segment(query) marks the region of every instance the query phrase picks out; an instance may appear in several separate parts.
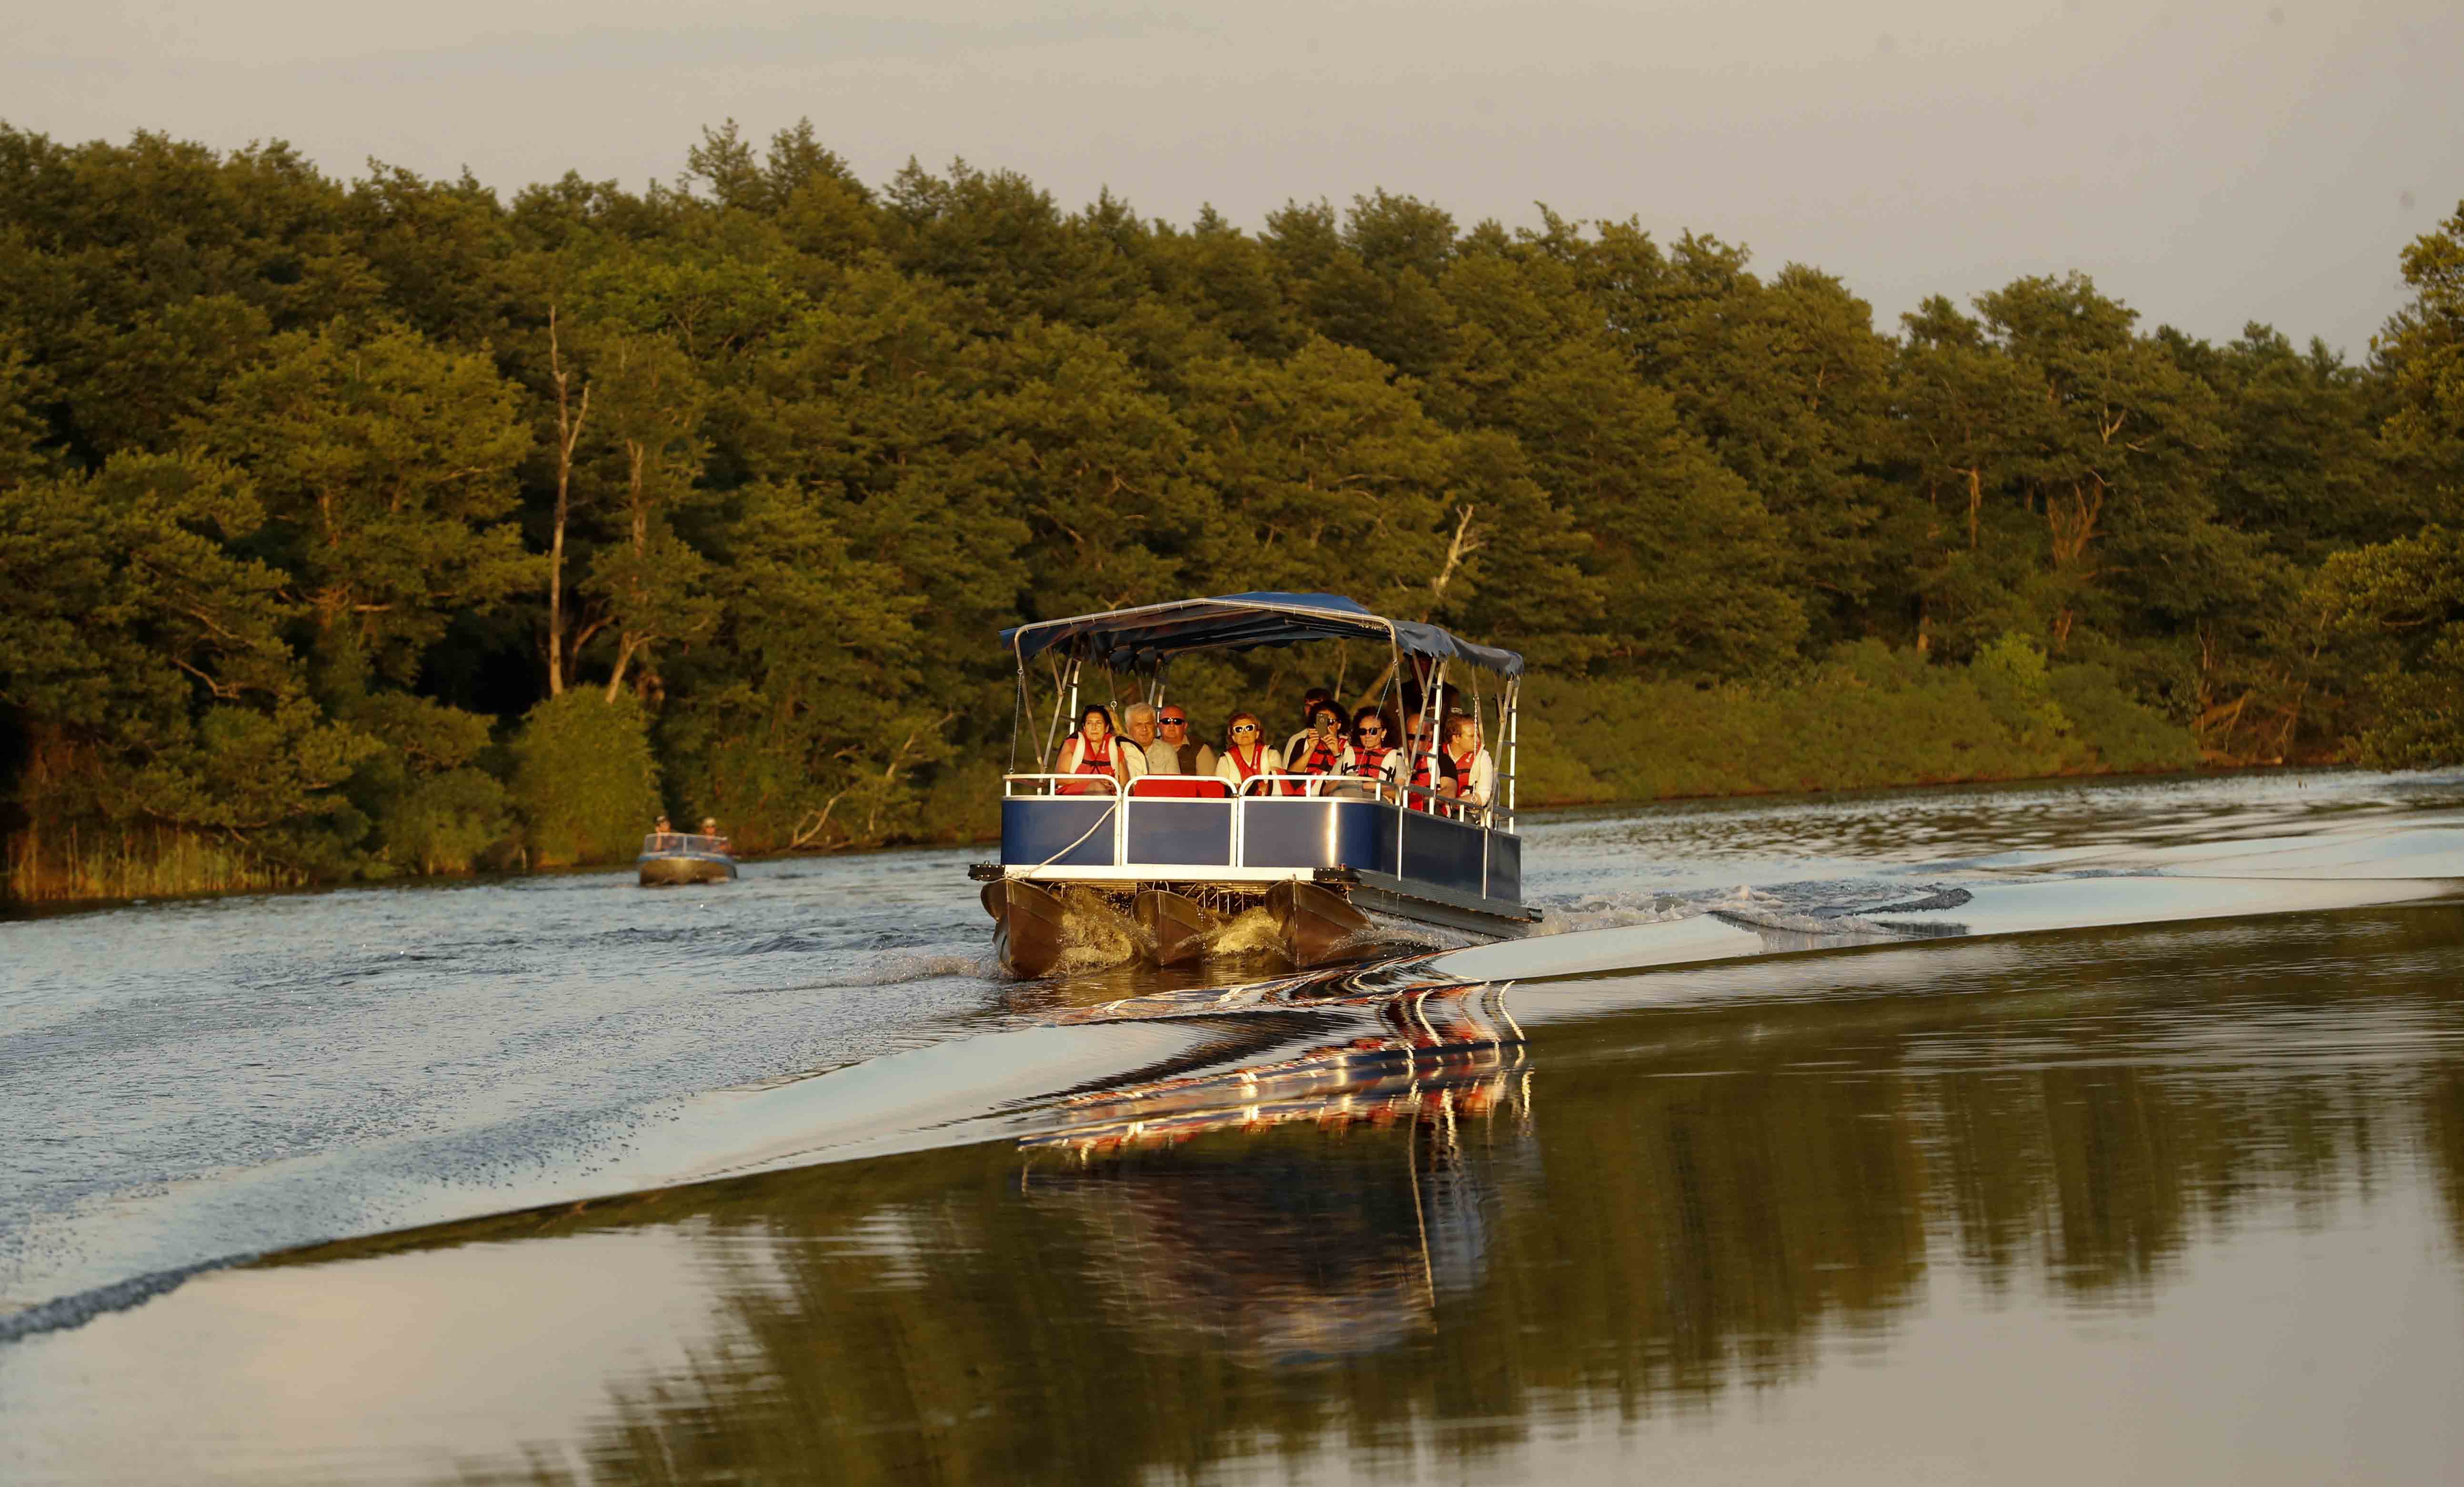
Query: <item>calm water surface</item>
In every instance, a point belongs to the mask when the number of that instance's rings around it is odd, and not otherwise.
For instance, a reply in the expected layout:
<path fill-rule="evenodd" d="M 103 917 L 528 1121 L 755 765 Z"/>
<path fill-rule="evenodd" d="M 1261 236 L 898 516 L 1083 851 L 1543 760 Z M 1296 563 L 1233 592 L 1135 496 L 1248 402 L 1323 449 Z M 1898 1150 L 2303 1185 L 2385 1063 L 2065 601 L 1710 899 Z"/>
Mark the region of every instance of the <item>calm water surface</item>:
<path fill-rule="evenodd" d="M 2437 1481 L 2464 1467 L 2464 791 L 2453 780 L 2321 775 L 1759 802 L 1562 817 L 1533 829 L 1530 854 L 1558 935 L 1328 976 L 1214 987 L 1128 974 L 1017 988 L 987 979 L 961 853 L 779 865 L 704 894 L 644 894 L 612 876 L 150 906 L 0 924 L 0 1477 L 12 1481 L 1595 1480 Z"/>

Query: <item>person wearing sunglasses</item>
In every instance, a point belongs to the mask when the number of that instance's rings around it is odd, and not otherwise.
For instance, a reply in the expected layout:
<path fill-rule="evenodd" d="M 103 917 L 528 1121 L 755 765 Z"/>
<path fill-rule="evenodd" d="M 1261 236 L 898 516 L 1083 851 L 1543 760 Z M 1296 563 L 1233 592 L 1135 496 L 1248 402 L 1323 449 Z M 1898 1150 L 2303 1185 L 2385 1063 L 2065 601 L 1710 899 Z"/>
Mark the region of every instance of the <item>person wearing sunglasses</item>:
<path fill-rule="evenodd" d="M 1404 758 L 1398 727 L 1388 713 L 1375 705 L 1361 707 L 1353 714 L 1349 742 L 1339 766 L 1340 773 L 1362 783 L 1356 793 L 1393 800 L 1400 797 L 1399 785 Z"/>
<path fill-rule="evenodd" d="M 1454 763 L 1434 741 L 1428 717 L 1417 713 L 1408 721 L 1405 747 L 1409 783 L 1414 791 L 1405 798 L 1413 809 L 1434 812 L 1441 811 L 1441 799 L 1453 797 L 1457 788 Z"/>
<path fill-rule="evenodd" d="M 1282 753 L 1288 765 L 1297 767 L 1298 762 L 1309 747 L 1311 735 L 1316 729 L 1316 715 L 1321 708 L 1332 708 L 1340 725 L 1341 710 L 1331 690 L 1323 687 L 1311 687 L 1304 693 L 1300 712 L 1304 726 L 1286 740 Z"/>
<path fill-rule="evenodd" d="M 1180 704 L 1165 704 L 1157 713 L 1158 736 L 1147 750 L 1149 766 L 1154 773 L 1180 775 L 1215 775 L 1219 757 L 1213 746 L 1194 737 L 1188 714 Z"/>
<path fill-rule="evenodd" d="M 1186 709 L 1178 704 L 1166 704 L 1155 712 L 1155 727 L 1159 735 L 1146 747 L 1143 757 L 1148 778 L 1133 790 L 1133 794 L 1186 797 L 1216 797 L 1226 793 L 1221 785 L 1170 777 L 1217 775 L 1219 759 L 1213 746 L 1190 739 L 1191 725 Z"/>
<path fill-rule="evenodd" d="M 1332 700 L 1323 700 L 1313 706 L 1309 714 L 1309 727 L 1286 753 L 1287 767 L 1293 773 L 1331 778 L 1339 774 L 1348 744 L 1343 712 Z"/>
<path fill-rule="evenodd" d="M 1263 777 L 1284 772 L 1285 765 L 1281 752 L 1265 742 L 1261 721 L 1252 713 L 1239 710 L 1227 720 L 1225 751 L 1218 766 L 1217 775 L 1240 794 L 1264 793 L 1267 788 Z"/>

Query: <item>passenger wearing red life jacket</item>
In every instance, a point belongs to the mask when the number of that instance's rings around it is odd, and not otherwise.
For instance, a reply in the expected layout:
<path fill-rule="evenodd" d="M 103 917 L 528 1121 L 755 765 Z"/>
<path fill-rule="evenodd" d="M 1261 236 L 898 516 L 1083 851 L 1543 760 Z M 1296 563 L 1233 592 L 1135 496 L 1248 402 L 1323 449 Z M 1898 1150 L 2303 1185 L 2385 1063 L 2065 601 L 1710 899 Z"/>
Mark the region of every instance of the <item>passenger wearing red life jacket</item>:
<path fill-rule="evenodd" d="M 1477 719 L 1469 715 L 1453 714 L 1444 722 L 1442 757 L 1446 759 L 1456 779 L 1455 794 L 1463 804 L 1455 813 L 1466 820 L 1478 820 L 1493 796 L 1494 766 L 1488 751 L 1481 745 Z"/>
<path fill-rule="evenodd" d="M 1129 745 L 1117 735 L 1109 707 L 1090 703 L 1082 712 L 1079 730 L 1065 741 L 1055 766 L 1056 774 L 1098 777 L 1088 781 L 1055 782 L 1055 794 L 1115 794 L 1134 776 L 1128 758 Z"/>
<path fill-rule="evenodd" d="M 1452 761 L 1432 740 L 1429 722 L 1424 715 L 1415 715 L 1408 724 L 1406 746 L 1409 762 L 1407 801 L 1413 809 L 1443 814 L 1443 801 L 1456 793 Z"/>
<path fill-rule="evenodd" d="M 1264 742 L 1264 730 L 1256 715 L 1245 712 L 1234 712 L 1227 721 L 1226 747 L 1217 767 L 1218 776 L 1233 788 L 1236 794 L 1258 794 L 1267 792 L 1265 777 L 1284 772 L 1284 760 L 1278 751 Z"/>
<path fill-rule="evenodd" d="M 1294 741 L 1293 750 L 1287 755 L 1287 769 L 1291 773 L 1331 778 L 1340 772 L 1346 747 L 1342 713 L 1332 701 L 1320 701 L 1310 709 L 1309 730 Z M 1288 783 L 1282 787 L 1284 793 L 1296 795 L 1314 791 L 1316 788 Z"/>
<path fill-rule="evenodd" d="M 1362 783 L 1353 793 L 1392 801 L 1398 799 L 1404 754 L 1399 745 L 1399 731 L 1386 713 L 1375 706 L 1363 706 L 1354 713 L 1349 744 L 1338 766 L 1342 774 Z"/>

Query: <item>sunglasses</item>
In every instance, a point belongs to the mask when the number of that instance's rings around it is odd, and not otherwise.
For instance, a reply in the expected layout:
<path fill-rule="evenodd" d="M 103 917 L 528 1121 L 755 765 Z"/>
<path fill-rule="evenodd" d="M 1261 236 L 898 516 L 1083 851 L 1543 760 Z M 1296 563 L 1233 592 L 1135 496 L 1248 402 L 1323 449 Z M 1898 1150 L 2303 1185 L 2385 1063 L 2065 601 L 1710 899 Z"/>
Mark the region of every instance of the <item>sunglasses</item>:
<path fill-rule="evenodd" d="M 1370 723 L 1360 724 L 1358 731 L 1367 734 L 1381 734 L 1385 731 L 1381 724 Z"/>
<path fill-rule="evenodd" d="M 1184 725 L 1187 721 L 1186 717 L 1165 717 L 1159 720 L 1160 723 L 1165 726 Z"/>
<path fill-rule="evenodd" d="M 1254 734 L 1259 731 L 1255 725 L 1243 724 L 1234 726 L 1230 731 L 1233 735 Z"/>

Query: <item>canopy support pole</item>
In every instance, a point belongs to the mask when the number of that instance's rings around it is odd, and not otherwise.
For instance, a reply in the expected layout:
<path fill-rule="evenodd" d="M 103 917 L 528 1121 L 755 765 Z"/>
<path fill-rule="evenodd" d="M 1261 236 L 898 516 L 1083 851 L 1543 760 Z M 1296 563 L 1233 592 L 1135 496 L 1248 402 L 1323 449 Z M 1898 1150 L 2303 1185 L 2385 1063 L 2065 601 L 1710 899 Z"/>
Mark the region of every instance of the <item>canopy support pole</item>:
<path fill-rule="evenodd" d="M 1503 704 L 1506 715 L 1506 727 L 1507 759 L 1507 831 L 1515 831 L 1516 793 L 1519 738 L 1519 697 L 1521 677 L 1507 679 Z"/>
<path fill-rule="evenodd" d="M 1056 655 L 1053 668 L 1054 676 L 1055 706 L 1045 744 L 1039 760 L 1039 769 L 1056 760 L 1065 696 L 1073 709 L 1076 696 L 1076 661 L 1070 660 L 1066 693 L 1060 656 Z"/>

